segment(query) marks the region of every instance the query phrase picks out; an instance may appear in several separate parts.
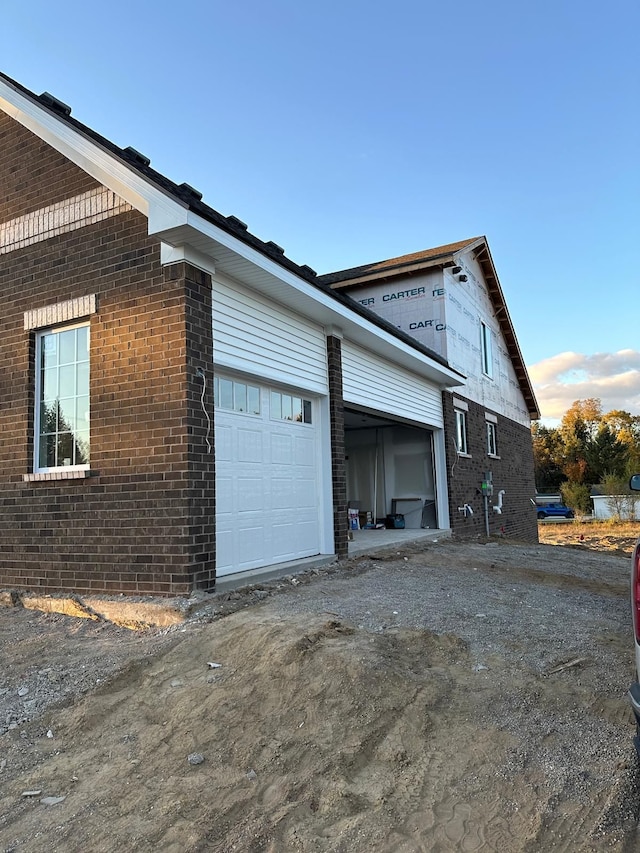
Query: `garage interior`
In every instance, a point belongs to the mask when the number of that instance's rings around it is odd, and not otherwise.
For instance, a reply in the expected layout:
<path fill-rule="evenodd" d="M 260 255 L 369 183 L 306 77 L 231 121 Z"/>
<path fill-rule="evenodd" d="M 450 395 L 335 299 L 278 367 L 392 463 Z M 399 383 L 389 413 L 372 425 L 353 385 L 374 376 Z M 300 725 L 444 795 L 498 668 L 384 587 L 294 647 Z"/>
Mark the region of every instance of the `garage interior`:
<path fill-rule="evenodd" d="M 392 525 L 392 518 L 397 515 L 403 516 L 405 529 L 438 529 L 434 469 L 433 434 L 431 430 L 384 418 L 366 411 L 350 408 L 345 410 L 345 444 L 347 495 L 349 508 L 358 510 L 360 526 L 364 527 L 366 523 Z"/>

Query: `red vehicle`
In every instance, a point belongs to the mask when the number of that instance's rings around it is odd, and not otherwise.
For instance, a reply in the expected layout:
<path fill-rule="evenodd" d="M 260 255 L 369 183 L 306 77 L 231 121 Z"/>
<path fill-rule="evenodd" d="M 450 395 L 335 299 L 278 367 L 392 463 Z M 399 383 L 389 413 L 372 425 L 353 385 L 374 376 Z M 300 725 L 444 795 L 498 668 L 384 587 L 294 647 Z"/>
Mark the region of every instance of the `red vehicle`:
<path fill-rule="evenodd" d="M 634 630 L 635 664 L 636 679 L 632 684 L 629 691 L 629 696 L 636 720 L 636 735 L 634 739 L 636 749 L 640 755 L 640 685 L 639 681 L 640 675 L 640 538 L 636 543 L 632 557 L 631 578 L 631 605 Z M 640 492 L 640 473 L 632 476 L 629 485 L 631 490 Z"/>

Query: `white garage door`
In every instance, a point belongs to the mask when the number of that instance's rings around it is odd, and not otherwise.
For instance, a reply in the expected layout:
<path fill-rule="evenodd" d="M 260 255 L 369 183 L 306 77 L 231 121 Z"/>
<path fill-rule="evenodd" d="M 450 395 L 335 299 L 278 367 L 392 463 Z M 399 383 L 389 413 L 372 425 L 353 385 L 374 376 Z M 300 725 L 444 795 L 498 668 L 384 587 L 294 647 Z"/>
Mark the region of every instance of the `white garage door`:
<path fill-rule="evenodd" d="M 269 388 L 223 377 L 215 377 L 216 515 L 217 572 L 219 576 L 310 556 L 320 553 L 319 463 L 317 414 L 314 400 L 275 388 Z"/>

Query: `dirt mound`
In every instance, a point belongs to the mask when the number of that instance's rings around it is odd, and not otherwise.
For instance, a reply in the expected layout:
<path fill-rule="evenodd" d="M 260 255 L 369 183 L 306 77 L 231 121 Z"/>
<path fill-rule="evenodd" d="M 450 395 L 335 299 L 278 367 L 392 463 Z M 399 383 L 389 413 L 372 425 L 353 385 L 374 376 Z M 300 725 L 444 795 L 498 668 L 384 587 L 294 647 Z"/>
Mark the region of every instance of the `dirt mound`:
<path fill-rule="evenodd" d="M 53 713 L 46 723 L 54 737 L 37 739 L 41 762 L 33 771 L 14 780 L 5 792 L 3 810 L 12 812 L 2 836 L 26 837 L 34 808 L 39 808 L 39 831 L 29 842 L 28 850 L 64 850 L 236 850 L 248 851 L 312 849 L 313 839 L 324 839 L 328 849 L 379 849 L 382 842 L 391 849 L 440 820 L 445 834 L 465 835 L 464 809 L 436 803 L 436 793 L 447 785 L 446 755 L 424 748 L 439 724 L 438 709 L 455 706 L 456 670 L 470 671 L 467 650 L 459 639 L 414 630 L 374 636 L 336 621 L 307 620 L 292 624 L 267 614 L 239 614 L 200 631 L 157 658 L 136 663 L 74 707 Z M 35 797 L 16 800 L 25 789 L 67 799 L 45 811 Z M 397 824 L 405 813 L 415 813 L 406 826 Z M 461 744 L 453 731 L 451 746 L 456 753 Z M 425 811 L 424 790 L 435 800 Z M 468 744 L 470 757 L 483 746 Z"/>
<path fill-rule="evenodd" d="M 196 620 L 162 635 L 138 635 L 66 618 L 0 610 L 0 637 L 23 636 L 24 644 L 0 646 L 0 672 L 9 673 L 0 688 L 15 706 L 53 683 L 67 707 L 42 704 L 9 725 L 0 741 L 0 850 L 24 853 L 105 851 L 366 853 L 594 851 L 627 849 L 639 809 L 638 776 L 632 757 L 632 722 L 624 694 L 630 676 L 627 559 L 570 549 L 512 545 L 502 542 L 406 550 L 295 585 L 274 583 L 262 602 L 248 607 L 242 595 L 235 603 L 240 609 L 220 619 L 225 601 L 211 604 L 210 622 Z M 82 688 L 75 693 L 60 683 L 75 679 Z M 113 674 L 97 669 L 106 654 Z"/>

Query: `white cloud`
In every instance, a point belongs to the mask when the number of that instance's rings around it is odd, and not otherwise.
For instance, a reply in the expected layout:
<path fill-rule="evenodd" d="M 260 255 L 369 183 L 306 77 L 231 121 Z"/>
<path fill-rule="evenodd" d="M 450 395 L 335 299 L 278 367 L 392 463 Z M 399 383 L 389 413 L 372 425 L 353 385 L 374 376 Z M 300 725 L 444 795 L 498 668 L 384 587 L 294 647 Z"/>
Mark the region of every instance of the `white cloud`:
<path fill-rule="evenodd" d="M 603 413 L 617 408 L 636 415 L 640 414 L 640 351 L 625 349 L 615 353 L 599 353 L 588 355 L 572 352 L 559 353 L 528 368 L 541 412 L 542 420 L 560 419 L 575 400 L 594 397 L 601 398 Z"/>

